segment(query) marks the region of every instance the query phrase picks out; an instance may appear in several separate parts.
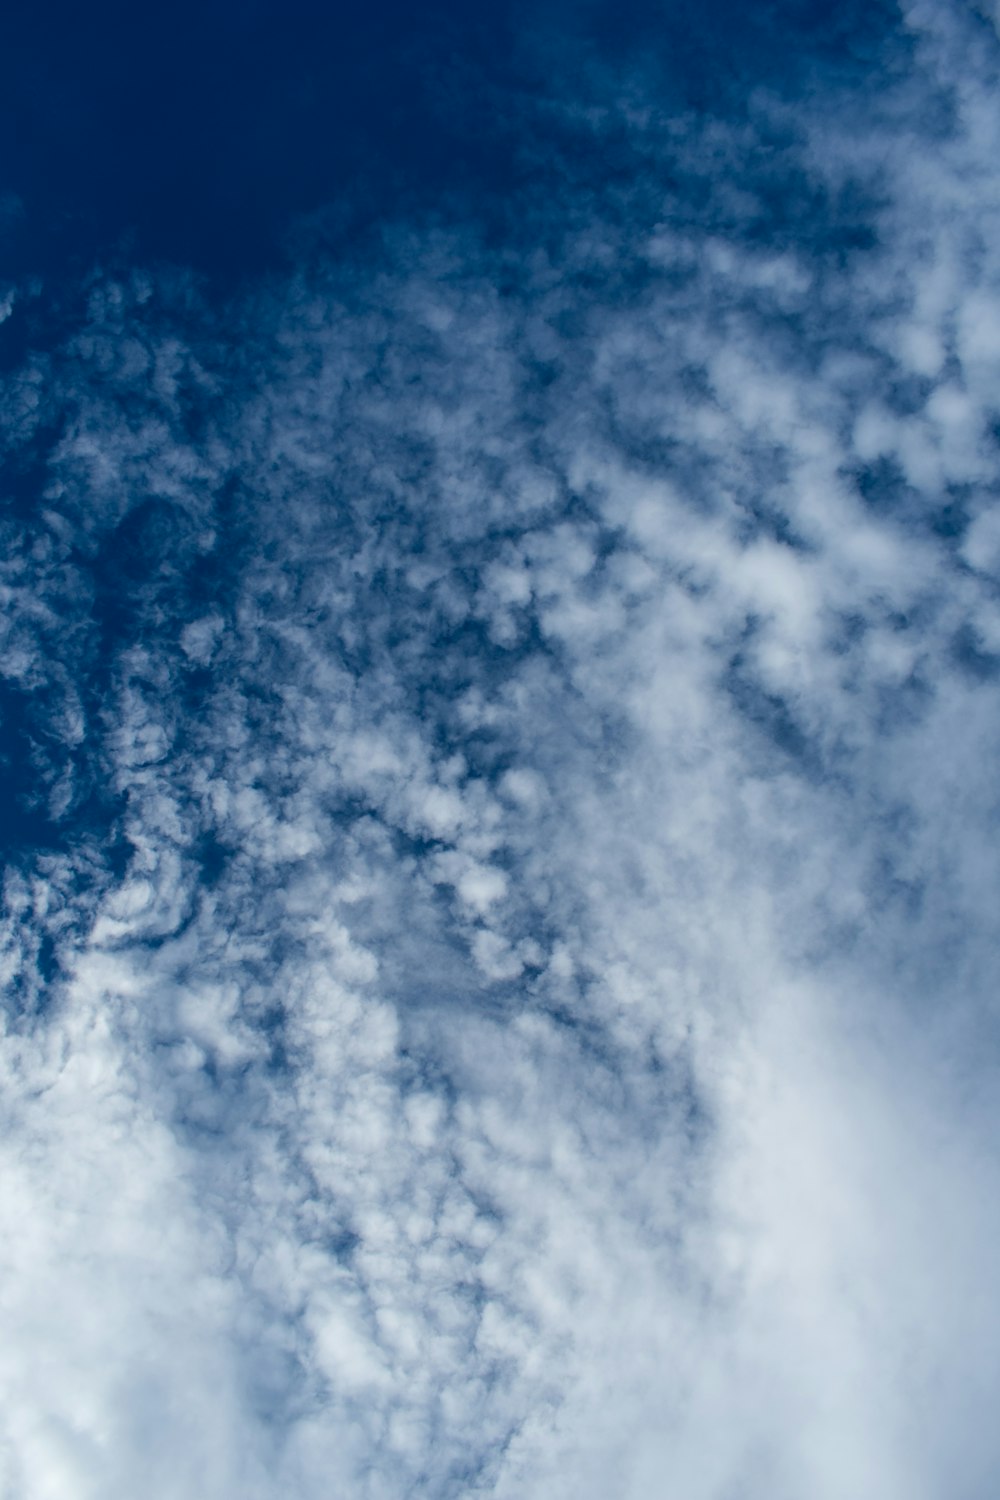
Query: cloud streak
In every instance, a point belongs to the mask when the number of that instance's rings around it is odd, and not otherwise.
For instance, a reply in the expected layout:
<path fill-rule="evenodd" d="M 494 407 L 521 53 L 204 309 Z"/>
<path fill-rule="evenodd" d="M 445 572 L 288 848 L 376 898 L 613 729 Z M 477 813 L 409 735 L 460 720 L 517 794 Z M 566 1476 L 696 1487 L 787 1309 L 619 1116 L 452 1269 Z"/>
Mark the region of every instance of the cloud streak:
<path fill-rule="evenodd" d="M 561 201 L 524 193 L 522 237 L 493 243 L 467 224 L 396 227 L 362 268 L 303 249 L 296 268 L 216 306 L 180 271 L 95 276 L 69 329 L 6 376 L 2 396 L 11 487 L 1 662 L 17 815 L 4 906 L 4 1487 L 14 1497 L 156 1496 L 565 1497 L 981 1497 L 995 1472 L 997 1157 L 995 1010 L 997 556 L 996 36 L 981 13 L 931 5 L 906 10 L 892 51 L 859 81 L 790 101 L 761 89 L 734 118 L 667 111 L 649 84 L 595 68 L 572 94 L 509 104 L 527 156 L 542 117 L 568 170 Z"/>

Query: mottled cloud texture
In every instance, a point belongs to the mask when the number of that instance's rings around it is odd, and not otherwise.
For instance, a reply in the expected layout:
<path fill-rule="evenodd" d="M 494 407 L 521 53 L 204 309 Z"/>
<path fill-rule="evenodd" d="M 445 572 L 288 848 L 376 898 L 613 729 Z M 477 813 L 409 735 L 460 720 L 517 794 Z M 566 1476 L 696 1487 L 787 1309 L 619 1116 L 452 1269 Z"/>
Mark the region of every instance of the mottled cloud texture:
<path fill-rule="evenodd" d="M 2 668 L 10 858 L 4 884 L 0 1240 L 0 1489 L 13 1500 L 458 1500 L 987 1500 L 1000 1472 L 995 1406 L 1000 1356 L 997 1034 L 1000 682 L 1000 49 L 992 10 L 917 3 L 856 78 L 812 82 L 798 105 L 761 87 L 733 117 L 668 109 L 640 68 L 587 65 L 570 89 L 505 102 L 526 159 L 544 120 L 564 194 L 523 194 L 519 247 L 454 218 L 388 228 L 367 260 L 330 262 L 304 232 L 294 265 L 219 303 L 183 272 L 118 266 L 75 288 L 12 284 L 1 305 L 35 321 L 31 350 L 2 377 L 5 459 Z"/>

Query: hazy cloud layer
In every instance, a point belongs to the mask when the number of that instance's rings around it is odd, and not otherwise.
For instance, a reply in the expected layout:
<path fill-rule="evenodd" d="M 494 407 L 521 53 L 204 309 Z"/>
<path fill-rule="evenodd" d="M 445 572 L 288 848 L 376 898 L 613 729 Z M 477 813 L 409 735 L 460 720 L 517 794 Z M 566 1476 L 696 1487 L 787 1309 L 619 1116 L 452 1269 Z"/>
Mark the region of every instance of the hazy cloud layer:
<path fill-rule="evenodd" d="M 669 108 L 633 64 L 588 68 L 550 96 L 505 100 L 524 158 L 541 137 L 561 156 L 562 200 L 524 190 L 519 237 L 490 239 L 464 223 L 387 229 L 368 265 L 330 264 L 304 230 L 297 266 L 220 306 L 181 271 L 95 273 L 87 288 L 12 287 L 46 336 L 4 378 L 3 718 L 9 794 L 3 941 L 2 1488 L 16 1500 L 194 1496 L 756 1500 L 980 1500 L 1000 1461 L 992 1413 L 1000 1345 L 995 995 L 1000 644 L 1000 293 L 996 18 L 984 8 L 912 6 L 875 57 L 811 82 L 799 104 L 763 87 L 730 117 Z"/>

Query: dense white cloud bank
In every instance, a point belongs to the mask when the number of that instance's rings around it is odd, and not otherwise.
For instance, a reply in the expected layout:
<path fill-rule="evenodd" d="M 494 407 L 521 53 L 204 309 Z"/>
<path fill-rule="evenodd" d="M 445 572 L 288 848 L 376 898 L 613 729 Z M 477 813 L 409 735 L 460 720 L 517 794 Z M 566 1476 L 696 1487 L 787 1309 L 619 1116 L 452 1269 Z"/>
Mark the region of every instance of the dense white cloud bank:
<path fill-rule="evenodd" d="M 628 188 L 567 187 L 565 203 L 531 207 L 525 253 L 489 249 L 469 230 L 397 231 L 369 272 L 307 266 L 212 314 L 181 275 L 97 277 L 79 327 L 7 378 L 2 398 L 14 468 L 37 460 L 38 506 L 8 525 L 2 667 L 14 704 L 26 699 L 39 852 L 22 852 L 5 879 L 2 1262 L 3 1491 L 18 1500 L 282 1496 L 838 1500 L 976 1500 L 993 1492 L 1000 1454 L 991 1413 L 1000 1359 L 995 1002 L 1000 644 L 1000 291 L 996 42 L 984 13 L 926 5 L 908 13 L 914 51 L 890 89 L 801 106 L 756 98 L 739 124 L 669 118 L 641 91 L 598 81 L 587 107 L 552 104 L 581 139 L 627 141 L 635 171 Z"/>

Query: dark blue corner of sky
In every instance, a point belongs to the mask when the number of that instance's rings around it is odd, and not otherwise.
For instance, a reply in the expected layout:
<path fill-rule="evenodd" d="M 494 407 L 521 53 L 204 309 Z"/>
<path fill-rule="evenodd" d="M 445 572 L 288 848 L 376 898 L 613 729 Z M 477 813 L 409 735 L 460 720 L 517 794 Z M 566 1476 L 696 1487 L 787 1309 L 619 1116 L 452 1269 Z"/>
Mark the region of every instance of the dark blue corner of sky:
<path fill-rule="evenodd" d="M 0 276 L 80 270 L 108 255 L 189 265 L 225 281 L 276 263 L 296 222 L 323 212 L 342 232 L 408 211 L 495 215 L 519 192 L 526 156 L 544 172 L 545 141 L 518 149 L 517 102 L 571 90 L 596 59 L 660 72 L 665 92 L 680 106 L 731 112 L 759 82 L 784 91 L 807 88 L 815 69 L 847 75 L 870 66 L 896 16 L 887 0 L 743 5 L 735 0 L 539 0 L 495 0 L 489 5 L 346 0 L 199 0 L 156 6 L 105 0 L 89 5 L 18 1 L 6 11 L 0 77 Z"/>

